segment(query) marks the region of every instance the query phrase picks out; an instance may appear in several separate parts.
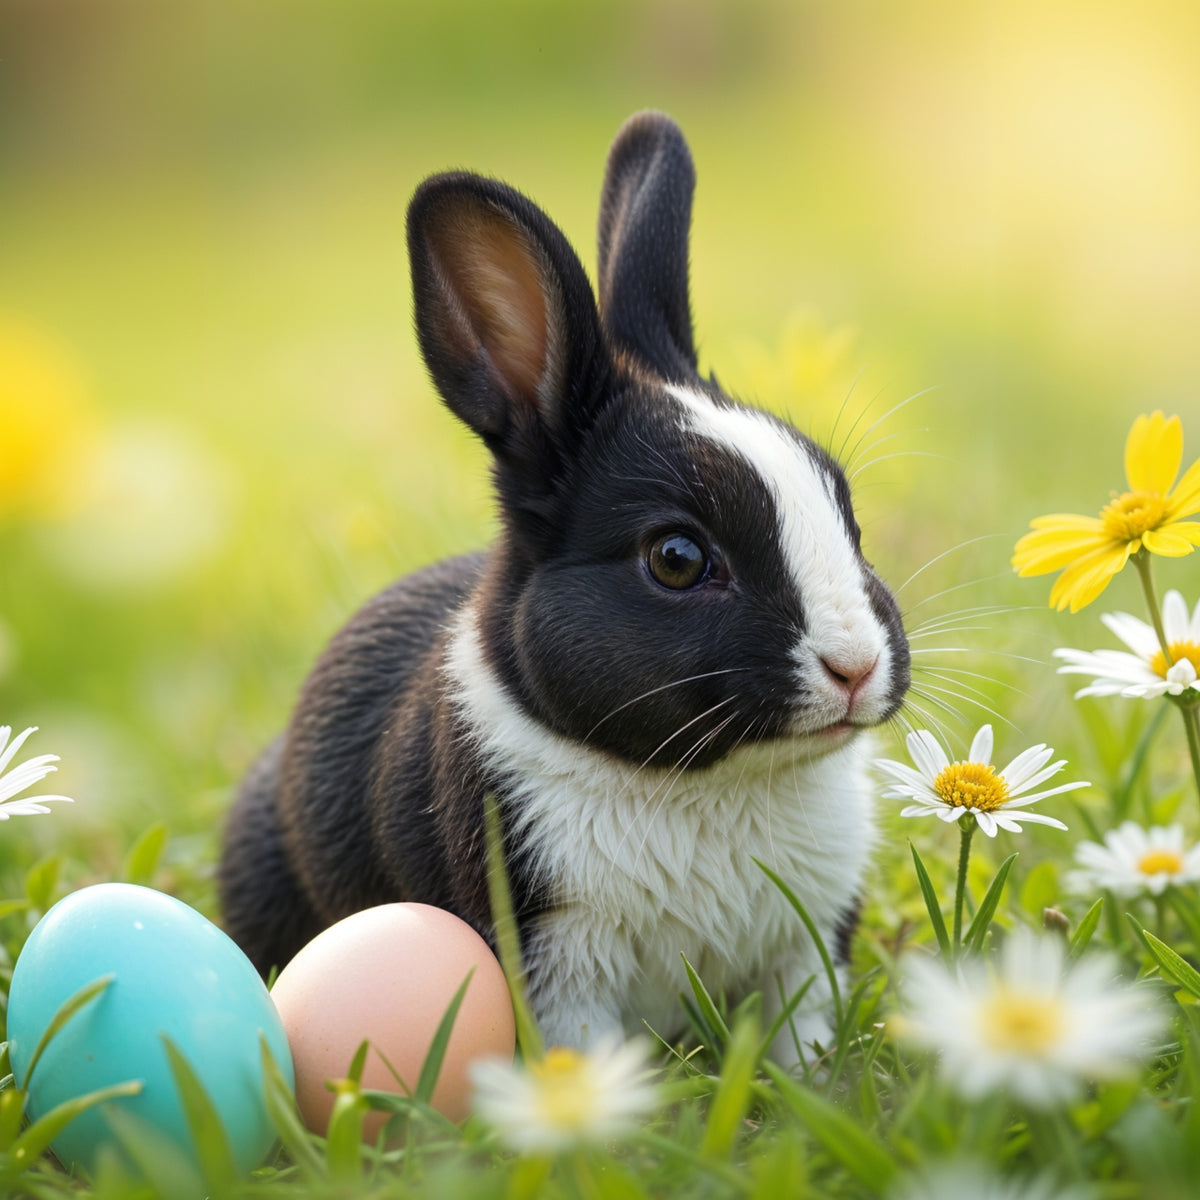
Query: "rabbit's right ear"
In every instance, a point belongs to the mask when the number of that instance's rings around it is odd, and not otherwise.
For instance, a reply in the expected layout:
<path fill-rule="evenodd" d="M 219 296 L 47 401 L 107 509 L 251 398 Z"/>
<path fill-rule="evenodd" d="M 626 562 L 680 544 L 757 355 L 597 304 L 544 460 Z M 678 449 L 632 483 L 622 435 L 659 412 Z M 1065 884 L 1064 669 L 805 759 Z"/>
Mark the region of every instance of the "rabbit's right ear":
<path fill-rule="evenodd" d="M 678 126 L 665 114 L 647 110 L 630 117 L 619 131 L 609 153 L 601 201 L 599 228 L 599 289 L 602 323 L 617 347 L 633 354 L 669 381 L 688 382 L 698 375 L 689 299 L 688 245 L 695 172 L 690 152 Z"/>
<path fill-rule="evenodd" d="M 498 459 L 524 476 L 554 474 L 553 457 L 590 418 L 603 363 L 598 313 L 584 269 L 560 230 L 530 200 L 500 182 L 465 172 L 432 176 L 418 188 L 408 210 L 408 236 L 417 330 L 424 359 L 447 405 L 487 443 Z"/>

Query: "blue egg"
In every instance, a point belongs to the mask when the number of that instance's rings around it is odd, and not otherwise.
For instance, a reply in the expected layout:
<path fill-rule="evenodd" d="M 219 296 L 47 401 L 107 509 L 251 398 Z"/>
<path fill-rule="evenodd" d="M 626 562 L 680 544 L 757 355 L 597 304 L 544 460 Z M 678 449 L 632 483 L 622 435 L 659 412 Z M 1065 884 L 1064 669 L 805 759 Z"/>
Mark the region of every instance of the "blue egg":
<path fill-rule="evenodd" d="M 8 1009 L 9 1050 L 16 1082 L 24 1085 L 32 1054 L 60 1005 L 85 985 L 109 974 L 115 977 L 105 991 L 80 1011 L 54 1036 L 30 1080 L 28 1114 L 35 1120 L 62 1102 L 106 1086 L 134 1079 L 144 1083 L 140 1095 L 112 1101 L 197 1160 L 162 1038 L 174 1041 L 203 1085 L 223 1123 L 236 1164 L 244 1173 L 261 1164 L 276 1139 L 265 1108 L 260 1033 L 290 1085 L 294 1086 L 293 1066 L 283 1026 L 268 992 L 251 963 L 227 935 L 189 906 L 158 891 L 133 885 L 110 883 L 85 888 L 64 898 L 46 913 L 26 942 L 13 972 Z M 92 1169 L 101 1146 L 116 1143 L 103 1105 L 75 1118 L 52 1143 L 59 1160 Z"/>

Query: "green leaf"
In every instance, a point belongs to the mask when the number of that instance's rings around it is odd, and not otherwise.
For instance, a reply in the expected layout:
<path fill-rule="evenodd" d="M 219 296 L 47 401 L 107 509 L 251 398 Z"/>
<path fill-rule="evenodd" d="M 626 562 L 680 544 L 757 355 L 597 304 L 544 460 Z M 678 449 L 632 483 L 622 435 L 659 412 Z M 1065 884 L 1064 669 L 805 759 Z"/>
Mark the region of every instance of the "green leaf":
<path fill-rule="evenodd" d="M 0 901 L 0 919 L 16 912 L 26 911 L 30 909 L 31 905 L 30 900 L 23 898 Z"/>
<path fill-rule="evenodd" d="M 784 1102 L 802 1123 L 822 1144 L 826 1151 L 873 1194 L 881 1195 L 886 1193 L 898 1166 L 883 1144 L 864 1129 L 851 1117 L 820 1095 L 798 1084 L 775 1064 L 767 1063 L 766 1070 L 774 1082 Z"/>
<path fill-rule="evenodd" d="M 784 1003 L 779 1014 L 774 1020 L 761 1041 L 755 1064 L 760 1066 L 769 1053 L 776 1038 L 789 1021 L 816 979 L 814 974 Z M 782 993 L 782 983 L 780 989 Z"/>
<path fill-rule="evenodd" d="M 1048 859 L 1037 864 L 1029 871 L 1021 885 L 1019 895 L 1019 904 L 1032 917 L 1040 923 L 1045 909 L 1054 905 L 1059 893 L 1057 863 Z"/>
<path fill-rule="evenodd" d="M 1200 1000 L 1200 973 L 1165 943 L 1143 928 L 1141 935 L 1151 955 L 1157 963 L 1162 974 L 1169 980 L 1182 987 Z"/>
<path fill-rule="evenodd" d="M 1128 758 L 1128 766 L 1125 775 L 1118 788 L 1114 790 L 1112 799 L 1115 821 L 1119 822 L 1128 816 L 1134 788 L 1144 768 L 1153 741 L 1167 717 L 1170 705 L 1158 705 L 1149 721 L 1145 725 L 1133 752 Z"/>
<path fill-rule="evenodd" d="M 964 937 L 964 944 L 968 949 L 977 951 L 981 949 L 1003 891 L 1007 877 L 1019 853 L 1013 852 L 1000 866 Z"/>
<path fill-rule="evenodd" d="M 1186 893 L 1181 889 L 1173 886 L 1166 889 L 1165 896 L 1167 901 L 1179 916 L 1187 931 L 1194 950 L 1200 954 L 1200 915 L 1197 911 L 1195 899 L 1190 890 Z"/>
<path fill-rule="evenodd" d="M 753 1081 L 756 1067 L 760 1034 L 757 1022 L 744 1019 L 727 1038 L 725 1055 L 717 1089 L 710 1103 L 706 1125 L 700 1148 L 701 1155 L 708 1159 L 725 1159 L 731 1152 L 751 1101 Z"/>
<path fill-rule="evenodd" d="M 74 1098 L 55 1107 L 27 1128 L 12 1145 L 5 1172 L 9 1177 L 16 1175 L 37 1161 L 69 1123 L 82 1113 L 95 1106 L 118 1098 L 139 1095 L 143 1086 L 140 1081 L 131 1081 L 111 1086 Z"/>
<path fill-rule="evenodd" d="M 51 1040 L 67 1023 L 74 1015 L 104 992 L 115 979 L 115 975 L 109 974 L 91 982 L 80 989 L 65 1001 L 54 1015 L 35 1048 L 21 1086 L 27 1091 L 35 1069 Z"/>
<path fill-rule="evenodd" d="M 838 1082 L 850 1051 L 859 1046 L 859 1036 L 856 1030 L 859 1010 L 866 992 L 879 976 L 879 968 L 875 967 L 860 978 L 853 989 L 846 1007 L 844 1026 L 837 1031 L 835 1056 L 829 1070 L 826 1090 L 832 1092 Z"/>
<path fill-rule="evenodd" d="M 489 793 L 483 799 L 485 833 L 487 841 L 488 887 L 499 959 L 507 979 L 513 1004 L 518 1044 L 526 1060 L 535 1061 L 544 1057 L 545 1049 L 543 1040 L 529 1008 L 524 988 L 525 973 L 522 961 L 518 929 L 512 903 L 503 844 L 503 835 L 498 805 L 493 794 Z"/>
<path fill-rule="evenodd" d="M 223 1195 L 231 1189 L 238 1175 L 227 1134 L 213 1103 L 185 1057 L 169 1037 L 159 1034 L 166 1051 L 172 1075 L 180 1098 L 195 1152 L 207 1187 L 213 1195 Z"/>
<path fill-rule="evenodd" d="M 927 871 L 911 839 L 909 845 L 921 890 L 933 930 L 944 959 L 949 963 L 952 958 L 952 948 L 937 896 Z"/>
<path fill-rule="evenodd" d="M 1082 919 L 1070 940 L 1067 957 L 1069 962 L 1075 961 L 1083 954 L 1093 937 L 1101 919 L 1104 901 L 1102 897 L 1094 902 Z"/>
<path fill-rule="evenodd" d="M 192 1160 L 176 1142 L 125 1108 L 114 1106 L 104 1111 L 104 1117 L 118 1142 L 161 1200 L 203 1200 L 207 1193 L 204 1181 Z"/>
<path fill-rule="evenodd" d="M 12 1087 L 0 1094 L 0 1154 L 6 1153 L 18 1137 L 23 1119 L 26 1097 L 25 1093 Z"/>
<path fill-rule="evenodd" d="M 152 880 L 168 840 L 168 826 L 163 822 L 158 822 L 147 828 L 137 839 L 124 859 L 121 875 L 125 881 L 135 884 L 148 885 Z"/>
<path fill-rule="evenodd" d="M 802 903 L 778 874 L 755 857 L 754 862 L 781 892 L 800 917 L 811 937 L 822 961 L 831 990 L 835 1014 L 835 1026 L 841 1028 L 843 1015 L 842 1002 L 836 971 L 824 942 L 815 924 Z"/>
<path fill-rule="evenodd" d="M 61 856 L 54 856 L 40 861 L 33 866 L 26 875 L 25 886 L 30 905 L 40 911 L 45 911 L 52 905 L 60 874 L 62 862 Z"/>
<path fill-rule="evenodd" d="M 263 1069 L 265 1100 L 267 1114 L 287 1153 L 308 1177 L 322 1178 L 325 1173 L 323 1164 L 312 1137 L 305 1127 L 296 1107 L 294 1095 L 272 1053 L 265 1037 L 260 1033 L 260 1049 Z"/>
<path fill-rule="evenodd" d="M 326 1161 L 331 1179 L 342 1181 L 352 1181 L 362 1177 L 363 1119 L 369 1107 L 357 1080 L 349 1078 L 339 1081 L 335 1089 L 336 1095 L 327 1127 Z"/>
<path fill-rule="evenodd" d="M 362 1077 L 365 1067 L 366 1059 L 370 1049 L 370 1040 L 364 1039 L 358 1046 L 349 1066 L 346 1077 L 355 1083 L 361 1085 Z"/>
<path fill-rule="evenodd" d="M 473 965 L 456 992 L 440 1021 L 422 1065 L 414 1093 L 416 1098 L 425 1103 L 430 1103 L 439 1077 L 444 1057 L 458 1013 L 475 970 Z"/>
<path fill-rule="evenodd" d="M 730 1040 L 730 1031 L 705 986 L 685 955 L 680 952 L 698 1009 L 715 1036 L 717 1042 L 712 1047 L 713 1053 L 720 1059 Z"/>

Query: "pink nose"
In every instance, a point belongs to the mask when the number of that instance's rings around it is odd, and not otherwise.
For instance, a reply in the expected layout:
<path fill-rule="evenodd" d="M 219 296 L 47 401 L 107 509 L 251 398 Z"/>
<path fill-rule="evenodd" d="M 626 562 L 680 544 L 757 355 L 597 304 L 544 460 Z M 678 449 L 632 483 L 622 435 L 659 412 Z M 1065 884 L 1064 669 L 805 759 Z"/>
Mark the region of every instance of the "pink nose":
<path fill-rule="evenodd" d="M 873 673 L 878 663 L 878 655 L 868 663 L 862 660 L 837 657 L 822 657 L 821 662 L 828 676 L 843 689 L 847 692 L 851 700 L 865 684 Z"/>

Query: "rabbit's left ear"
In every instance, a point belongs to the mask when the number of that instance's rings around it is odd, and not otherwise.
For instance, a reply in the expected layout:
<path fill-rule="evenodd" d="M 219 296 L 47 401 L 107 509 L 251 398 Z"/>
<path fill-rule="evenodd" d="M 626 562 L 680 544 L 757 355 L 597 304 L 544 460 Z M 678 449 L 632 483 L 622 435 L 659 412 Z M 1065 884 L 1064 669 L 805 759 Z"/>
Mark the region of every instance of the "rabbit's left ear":
<path fill-rule="evenodd" d="M 485 441 L 501 461 L 543 470 L 548 464 L 535 462 L 540 447 L 569 443 L 572 429 L 586 423 L 597 392 L 596 379 L 602 372 L 599 321 L 592 292 L 581 264 L 557 227 L 523 195 L 496 181 L 463 172 L 429 178 L 417 191 L 409 208 L 408 231 L 417 329 L 425 361 L 448 406 Z"/>
<path fill-rule="evenodd" d="M 678 126 L 662 112 L 646 111 L 633 115 L 620 130 L 610 150 L 602 194 L 598 234 L 600 311 L 602 323 L 616 347 L 632 354 L 670 382 L 689 382 L 697 377 L 697 358 L 694 346 L 688 284 L 688 245 L 695 172 L 690 152 Z"/>

